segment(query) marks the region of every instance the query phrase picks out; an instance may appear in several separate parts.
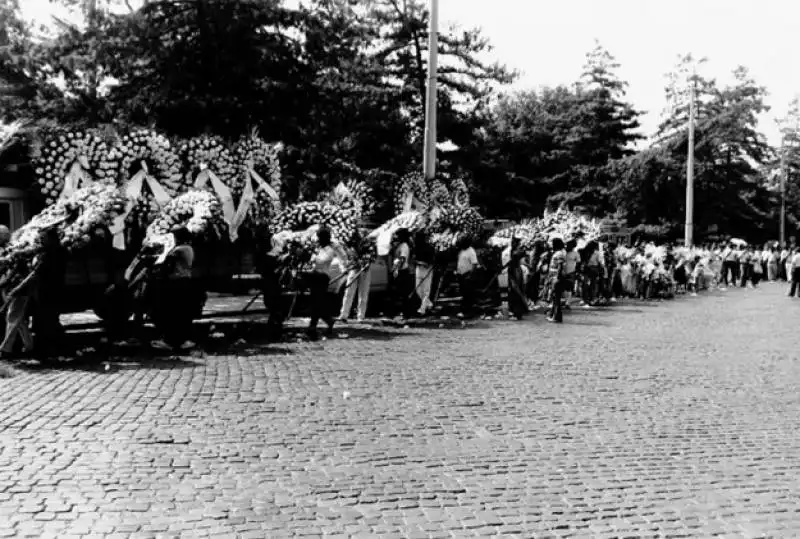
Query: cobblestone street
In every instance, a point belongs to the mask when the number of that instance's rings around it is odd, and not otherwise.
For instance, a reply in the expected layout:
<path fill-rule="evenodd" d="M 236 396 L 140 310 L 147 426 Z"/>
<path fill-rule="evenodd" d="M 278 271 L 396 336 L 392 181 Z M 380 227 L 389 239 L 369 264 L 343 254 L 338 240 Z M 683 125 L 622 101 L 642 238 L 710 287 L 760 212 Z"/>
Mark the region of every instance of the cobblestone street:
<path fill-rule="evenodd" d="M 110 364 L 110 368 L 23 369 L 0 385 L 0 536 L 31 537 L 427 537 L 512 536 L 537 537 L 800 537 L 800 360 L 800 300 L 786 299 L 784 286 L 766 284 L 761 290 L 731 290 L 659 303 L 626 302 L 607 309 L 568 311 L 563 325 L 548 325 L 540 314 L 525 322 L 481 321 L 464 328 L 340 330 L 345 337 L 324 342 L 275 345 L 237 354 Z"/>

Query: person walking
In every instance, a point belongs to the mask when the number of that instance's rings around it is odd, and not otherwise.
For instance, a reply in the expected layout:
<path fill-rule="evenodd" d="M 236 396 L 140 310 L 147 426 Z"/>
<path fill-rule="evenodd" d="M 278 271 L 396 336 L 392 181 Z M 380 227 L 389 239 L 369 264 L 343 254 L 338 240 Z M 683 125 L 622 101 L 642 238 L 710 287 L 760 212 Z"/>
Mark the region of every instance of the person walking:
<path fill-rule="evenodd" d="M 402 322 L 403 321 L 413 316 L 413 297 L 415 289 L 415 276 L 412 269 L 412 254 L 410 233 L 408 229 L 402 228 L 396 231 L 394 236 L 395 242 L 395 247 L 393 253 L 392 274 L 397 312 Z"/>
<path fill-rule="evenodd" d="M 778 266 L 780 255 L 778 251 L 775 246 L 771 246 L 769 250 L 769 257 L 767 263 L 767 277 L 770 282 L 775 282 L 778 278 L 779 273 Z"/>
<path fill-rule="evenodd" d="M 735 286 L 736 278 L 737 256 L 734 249 L 735 245 L 731 243 L 725 248 L 721 254 L 722 260 L 722 283 L 724 287 Z"/>
<path fill-rule="evenodd" d="M 416 294 L 420 301 L 420 307 L 416 313 L 422 316 L 426 316 L 429 309 L 433 308 L 431 297 L 436 255 L 435 250 L 428 240 L 427 234 L 423 229 L 416 233 L 414 240 L 415 270 Z"/>
<path fill-rule="evenodd" d="M 521 242 L 519 238 L 513 237 L 509 249 L 509 259 L 507 263 L 508 277 L 508 301 L 509 311 L 515 319 L 520 320 L 529 312 L 522 265 L 522 261 L 526 257 L 526 253 L 520 248 Z"/>
<path fill-rule="evenodd" d="M 570 284 L 569 278 L 566 272 L 566 261 L 567 253 L 565 250 L 564 242 L 559 238 L 554 238 L 551 243 L 553 253 L 549 265 L 549 272 L 548 277 L 552 284 L 553 291 L 551 305 L 546 321 L 553 323 L 563 323 L 563 315 L 561 298 L 565 290 L 569 288 Z"/>
<path fill-rule="evenodd" d="M 577 241 L 574 239 L 570 239 L 565 246 L 564 288 L 562 292 L 563 299 L 566 309 L 570 309 L 569 303 L 576 285 L 578 274 L 580 267 L 581 256 L 577 249 Z"/>
<path fill-rule="evenodd" d="M 370 264 L 362 262 L 363 257 L 374 245 L 374 240 L 365 239 L 357 230 L 353 243 L 354 247 L 349 253 L 348 273 L 346 277 L 342 306 L 339 315 L 339 321 L 347 323 L 351 313 L 354 301 L 357 296 L 357 322 L 363 322 L 366 318 L 371 282 Z"/>
<path fill-rule="evenodd" d="M 161 264 L 157 280 L 154 312 L 157 326 L 161 331 L 164 339 L 153 342 L 154 348 L 188 350 L 195 347 L 195 343 L 189 339 L 194 319 L 202 302 L 193 277 L 193 266 L 195 258 L 195 252 L 192 246 L 192 234 L 183 226 L 172 232 L 175 244 Z"/>
<path fill-rule="evenodd" d="M 533 249 L 528 259 L 529 267 L 529 278 L 526 284 L 526 294 L 529 301 L 529 310 L 538 308 L 538 302 L 540 298 L 540 292 L 542 280 L 542 274 L 547 261 L 546 250 L 546 246 L 543 241 L 537 239 L 534 243 Z"/>
<path fill-rule="evenodd" d="M 595 306 L 598 295 L 599 283 L 602 276 L 602 262 L 600 257 L 599 246 L 596 241 L 589 241 L 586 247 L 586 255 L 585 275 L 582 290 L 582 303 L 584 308 L 588 309 Z"/>
<path fill-rule="evenodd" d="M 752 246 L 746 246 L 742 248 L 739 257 L 739 265 L 740 287 L 745 289 L 748 285 L 748 281 L 751 281 L 751 276 L 753 255 Z"/>
<path fill-rule="evenodd" d="M 267 337 L 272 341 L 279 341 L 282 337 L 283 325 L 285 317 L 284 300 L 282 292 L 282 278 L 288 258 L 288 253 L 284 252 L 285 243 L 280 238 L 265 230 L 258 239 L 256 254 L 256 267 L 261 277 L 261 292 L 264 304 L 269 313 L 267 325 Z"/>
<path fill-rule="evenodd" d="M 474 316 L 474 312 L 476 299 L 475 282 L 475 272 L 479 266 L 479 263 L 476 252 L 472 245 L 471 239 L 465 236 L 459 240 L 458 244 L 459 254 L 458 252 L 456 271 L 459 284 L 459 288 L 462 296 L 461 305 L 461 311 L 458 317 L 465 318 L 470 318 Z"/>
<path fill-rule="evenodd" d="M 3 292 L 2 299 L 7 303 L 5 317 L 4 338 L 0 347 L 0 358 L 8 358 L 13 356 L 17 350 L 16 346 L 18 337 L 22 342 L 22 353 L 33 351 L 34 341 L 30 328 L 30 310 L 31 300 L 35 290 L 35 284 L 36 273 L 34 269 L 23 281 L 7 292 Z M 5 279 L 0 284 L 0 288 L 5 289 L 8 283 Z M 10 272 L 9 275 L 17 272 Z"/>
<path fill-rule="evenodd" d="M 793 251 L 791 254 L 790 262 L 788 263 L 791 283 L 788 295 L 790 297 L 795 297 L 796 295 L 800 295 L 800 251 Z"/>
<path fill-rule="evenodd" d="M 763 253 L 759 251 L 755 251 L 751 260 L 750 277 L 753 288 L 757 288 L 760 281 L 761 281 L 764 271 Z"/>
<path fill-rule="evenodd" d="M 35 351 L 37 355 L 44 358 L 54 355 L 62 344 L 63 330 L 60 320 L 61 304 L 63 293 L 64 280 L 67 264 L 67 254 L 61 243 L 57 228 L 53 227 L 46 230 L 42 233 L 42 248 L 37 267 L 34 291 L 33 331 L 35 336 Z"/>
<path fill-rule="evenodd" d="M 333 245 L 330 230 L 324 227 L 317 230 L 317 240 L 318 248 L 312 259 L 313 269 L 308 276 L 309 290 L 309 298 L 311 313 L 307 334 L 310 340 L 318 340 L 317 326 L 320 320 L 325 321 L 328 327 L 326 332 L 328 336 L 332 336 L 335 320 L 330 311 L 329 293 L 328 289 L 334 272 L 334 262 L 337 258 L 346 263 L 347 258 L 345 253 Z"/>

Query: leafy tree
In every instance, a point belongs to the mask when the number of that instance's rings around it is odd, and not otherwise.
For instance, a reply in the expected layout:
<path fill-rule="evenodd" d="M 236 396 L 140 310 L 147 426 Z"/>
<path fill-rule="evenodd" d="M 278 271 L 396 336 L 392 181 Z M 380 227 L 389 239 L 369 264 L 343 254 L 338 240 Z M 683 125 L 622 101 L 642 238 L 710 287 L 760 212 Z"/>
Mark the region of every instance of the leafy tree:
<path fill-rule="evenodd" d="M 486 127 L 483 132 L 479 149 L 480 163 L 475 172 L 475 182 L 478 192 L 476 198 L 488 216 L 495 217 L 527 217 L 540 214 L 545 208 L 548 197 L 553 193 L 552 178 L 564 175 L 570 166 L 570 151 L 564 144 L 570 130 L 570 118 L 575 105 L 575 92 L 565 86 L 534 91 L 521 92 L 501 98 L 489 114 Z"/>
<path fill-rule="evenodd" d="M 776 205 L 780 205 L 780 200 L 782 180 L 785 176 L 785 188 L 787 227 L 793 228 L 796 233 L 800 226 L 800 98 L 796 97 L 790 102 L 789 109 L 786 115 L 778 120 L 781 136 L 781 145 L 767 173 L 767 187 L 776 197 Z"/>
<path fill-rule="evenodd" d="M 665 94 L 675 104 L 659 130 L 661 138 L 653 147 L 620 162 L 616 168 L 622 179 L 616 193 L 616 202 L 624 208 L 631 224 L 671 224 L 676 231 L 685 211 L 686 159 L 688 148 L 688 117 L 687 84 L 693 84 L 696 90 L 695 199 L 695 225 L 698 238 L 715 227 L 729 234 L 751 237 L 768 234 L 765 228 L 773 205 L 771 198 L 763 183 L 761 167 L 771 159 L 771 152 L 763 137 L 757 130 L 757 116 L 767 108 L 764 103 L 765 89 L 754 82 L 744 67 L 735 69 L 733 84 L 720 88 L 715 81 L 699 76 L 692 67 L 694 58 L 682 57 L 678 67 L 672 74 Z"/>
<path fill-rule="evenodd" d="M 458 147 L 467 147 L 474 139 L 476 129 L 480 129 L 482 115 L 495 88 L 513 81 L 517 75 L 500 64 L 482 62 L 480 57 L 491 50 L 491 45 L 478 29 L 463 30 L 455 27 L 439 31 L 438 108 L 438 141 L 450 141 Z M 421 0 L 370 0 L 364 3 L 370 24 L 379 29 L 372 58 L 385 67 L 384 75 L 394 82 L 401 91 L 402 106 L 409 116 L 412 138 L 420 157 L 424 128 L 427 76 L 428 42 L 428 11 Z M 466 151 L 456 153 L 450 157 L 458 161 L 467 155 Z"/>
<path fill-rule="evenodd" d="M 615 72 L 620 67 L 613 56 L 597 42 L 595 48 L 587 54 L 581 78 L 577 85 L 573 107 L 570 111 L 570 127 L 564 141 L 570 155 L 571 165 L 566 171 L 552 179 L 555 192 L 551 197 L 551 205 L 565 203 L 597 216 L 603 216 L 613 211 L 611 195 L 615 179 L 609 164 L 633 153 L 632 144 L 643 137 L 635 132 L 639 128 L 638 113 L 629 102 L 624 101 L 627 83 L 619 79 Z"/>

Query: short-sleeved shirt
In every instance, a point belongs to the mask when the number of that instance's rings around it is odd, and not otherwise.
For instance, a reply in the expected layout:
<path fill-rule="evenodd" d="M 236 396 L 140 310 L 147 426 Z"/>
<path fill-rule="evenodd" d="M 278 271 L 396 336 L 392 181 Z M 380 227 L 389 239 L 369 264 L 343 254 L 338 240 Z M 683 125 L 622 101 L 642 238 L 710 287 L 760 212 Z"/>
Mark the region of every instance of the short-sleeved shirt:
<path fill-rule="evenodd" d="M 468 273 L 473 270 L 478 263 L 477 253 L 472 246 L 459 252 L 457 264 L 457 274 L 462 275 Z"/>
<path fill-rule="evenodd" d="M 548 274 L 551 279 L 556 280 L 569 274 L 570 273 L 566 270 L 568 253 L 563 250 L 554 252 L 550 260 Z"/>
<path fill-rule="evenodd" d="M 314 257 L 313 262 L 314 271 L 328 275 L 330 277 L 333 272 L 333 263 L 336 256 L 336 250 L 330 245 L 320 248 Z"/>
<path fill-rule="evenodd" d="M 578 252 L 573 250 L 569 252 L 564 252 L 565 261 L 564 262 L 565 265 L 564 270 L 565 274 L 569 275 L 574 273 L 577 269 L 577 265 L 580 259 L 580 256 Z"/>

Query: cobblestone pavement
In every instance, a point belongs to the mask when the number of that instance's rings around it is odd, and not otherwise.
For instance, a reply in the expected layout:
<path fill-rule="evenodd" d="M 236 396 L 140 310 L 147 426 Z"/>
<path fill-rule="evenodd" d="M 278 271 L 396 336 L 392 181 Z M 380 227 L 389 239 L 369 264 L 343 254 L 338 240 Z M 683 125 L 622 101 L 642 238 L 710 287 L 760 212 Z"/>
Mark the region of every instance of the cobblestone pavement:
<path fill-rule="evenodd" d="M 784 288 L 769 284 L 761 290 L 734 290 L 655 304 L 631 302 L 604 310 L 568 312 L 565 325 L 547 325 L 540 315 L 528 322 L 479 322 L 465 329 L 384 329 L 368 334 L 346 329 L 350 338 L 261 348 L 255 353 L 126 362 L 92 368 L 23 370 L 0 385 L 0 536 L 68 537 L 460 537 L 483 536 L 572 537 L 800 537 L 800 361 L 800 301 L 783 297 Z"/>

